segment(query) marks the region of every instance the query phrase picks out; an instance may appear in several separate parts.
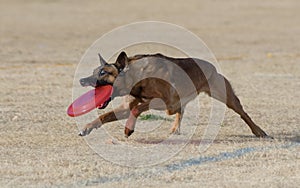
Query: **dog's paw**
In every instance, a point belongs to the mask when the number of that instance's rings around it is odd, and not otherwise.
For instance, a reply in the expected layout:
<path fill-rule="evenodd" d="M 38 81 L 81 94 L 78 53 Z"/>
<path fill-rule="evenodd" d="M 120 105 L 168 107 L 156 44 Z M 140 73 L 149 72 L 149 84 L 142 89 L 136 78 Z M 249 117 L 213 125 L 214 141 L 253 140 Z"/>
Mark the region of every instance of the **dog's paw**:
<path fill-rule="evenodd" d="M 179 129 L 175 130 L 176 131 L 172 134 L 180 135 L 181 134 Z"/>
<path fill-rule="evenodd" d="M 84 129 L 80 131 L 78 135 L 81 136 L 85 136 L 89 134 L 91 134 L 89 133 L 93 130 L 91 129 Z"/>
<path fill-rule="evenodd" d="M 266 134 L 263 134 L 258 136 L 256 134 L 256 136 L 263 139 L 273 139 L 275 138 Z"/>
<path fill-rule="evenodd" d="M 86 136 L 86 134 L 87 136 L 86 131 L 83 130 L 79 132 L 78 135 L 79 136 Z"/>
<path fill-rule="evenodd" d="M 181 129 L 177 128 L 178 129 L 172 128 L 170 132 L 171 133 L 169 134 L 180 135 L 180 130 Z"/>
<path fill-rule="evenodd" d="M 128 138 L 134 131 L 135 130 L 130 130 L 129 128 L 125 127 L 124 131 L 125 135 L 125 138 Z"/>
<path fill-rule="evenodd" d="M 273 137 L 266 134 L 262 129 L 258 128 L 254 130 L 251 132 L 255 135 L 257 136 L 255 137 L 270 139 L 275 139 Z"/>
<path fill-rule="evenodd" d="M 274 139 L 274 137 L 268 135 L 263 138 L 270 139 Z"/>

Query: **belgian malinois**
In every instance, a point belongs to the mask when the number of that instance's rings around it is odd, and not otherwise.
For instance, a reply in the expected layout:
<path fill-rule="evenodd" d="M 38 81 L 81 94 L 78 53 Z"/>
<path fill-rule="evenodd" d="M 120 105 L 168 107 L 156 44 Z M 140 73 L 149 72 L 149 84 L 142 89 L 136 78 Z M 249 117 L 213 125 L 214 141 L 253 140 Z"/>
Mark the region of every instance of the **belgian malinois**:
<path fill-rule="evenodd" d="M 254 123 L 244 110 L 238 98 L 235 94 L 229 82 L 225 77 L 218 73 L 215 67 L 210 63 L 206 61 L 194 58 L 174 58 L 165 56 L 161 54 L 141 55 L 136 55 L 128 58 L 125 52 L 121 52 L 113 64 L 108 64 L 98 53 L 100 60 L 100 66 L 94 70 L 92 75 L 88 77 L 80 79 L 81 86 L 89 86 L 96 87 L 109 84 L 113 86 L 114 90 L 112 99 L 117 96 L 127 96 L 124 103 L 114 110 L 99 116 L 100 117 L 88 124 L 80 131 L 79 135 L 82 136 L 88 135 L 94 128 L 98 128 L 102 125 L 106 123 L 122 119 L 128 118 L 125 128 L 125 136 L 128 137 L 133 133 L 137 117 L 143 112 L 152 108 L 160 110 L 165 109 L 168 115 L 176 114 L 175 121 L 171 129 L 172 133 L 180 133 L 180 124 L 186 104 L 196 97 L 201 92 L 203 92 L 227 105 L 227 107 L 235 111 L 247 124 L 250 128 L 253 134 L 259 137 L 268 137 L 264 131 Z M 164 105 L 158 104 L 150 104 L 158 98 L 165 103 Z"/>

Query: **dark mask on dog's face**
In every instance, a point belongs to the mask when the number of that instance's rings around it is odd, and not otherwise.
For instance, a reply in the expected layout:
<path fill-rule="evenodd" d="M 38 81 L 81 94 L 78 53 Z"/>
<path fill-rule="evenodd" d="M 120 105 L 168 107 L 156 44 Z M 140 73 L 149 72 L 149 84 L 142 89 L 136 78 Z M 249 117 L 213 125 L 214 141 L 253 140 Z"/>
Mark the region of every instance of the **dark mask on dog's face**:
<path fill-rule="evenodd" d="M 80 84 L 85 87 L 85 86 L 89 86 L 96 87 L 106 85 L 113 85 L 113 84 L 115 80 L 118 75 L 118 71 L 115 67 L 114 65 L 106 64 L 103 66 L 101 66 L 97 68 L 94 70 L 92 75 L 88 77 L 80 79 Z"/>
<path fill-rule="evenodd" d="M 115 63 L 113 64 L 109 64 L 102 58 L 100 54 L 98 54 L 99 56 L 101 66 L 100 66 L 94 70 L 92 75 L 88 77 L 80 79 L 80 84 L 85 87 L 88 86 L 96 87 L 106 85 L 113 85 L 116 79 L 119 74 L 124 68 L 128 63 L 128 59 L 126 53 L 122 52 L 118 57 Z"/>

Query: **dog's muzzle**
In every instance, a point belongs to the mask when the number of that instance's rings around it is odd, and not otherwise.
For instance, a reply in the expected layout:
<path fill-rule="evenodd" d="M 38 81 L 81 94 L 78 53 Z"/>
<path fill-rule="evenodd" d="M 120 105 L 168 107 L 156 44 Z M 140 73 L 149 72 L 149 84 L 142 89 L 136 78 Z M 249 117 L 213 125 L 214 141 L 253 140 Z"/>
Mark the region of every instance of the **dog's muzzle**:
<path fill-rule="evenodd" d="M 92 77 L 86 77 L 88 78 L 83 78 L 79 80 L 79 81 L 81 85 L 81 86 L 85 87 L 89 86 L 96 87 L 97 85 L 97 79 L 95 79 Z"/>

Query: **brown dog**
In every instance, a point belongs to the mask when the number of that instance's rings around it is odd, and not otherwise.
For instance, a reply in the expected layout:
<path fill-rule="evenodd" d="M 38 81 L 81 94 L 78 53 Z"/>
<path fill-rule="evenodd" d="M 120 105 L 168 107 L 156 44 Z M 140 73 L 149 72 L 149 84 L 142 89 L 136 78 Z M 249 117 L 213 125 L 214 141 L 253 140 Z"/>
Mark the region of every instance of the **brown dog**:
<path fill-rule="evenodd" d="M 201 92 L 205 92 L 210 96 L 224 103 L 230 108 L 240 115 L 257 137 L 267 137 L 267 134 L 259 127 L 255 124 L 243 109 L 228 80 L 217 72 L 214 66 L 206 61 L 194 58 L 172 58 L 160 54 L 146 55 L 138 55 L 131 57 L 127 57 L 126 53 L 122 51 L 114 64 L 109 64 L 99 55 L 101 66 L 95 69 L 92 75 L 86 78 L 82 78 L 80 82 L 82 86 L 91 86 L 96 87 L 109 84 L 114 86 L 114 92 L 112 98 L 127 95 L 124 103 L 113 111 L 104 114 L 92 122 L 86 125 L 79 135 L 82 136 L 88 135 L 94 128 L 98 128 L 102 125 L 106 123 L 122 119 L 128 118 L 125 128 L 125 133 L 126 137 L 130 136 L 134 131 L 134 127 L 136 122 L 136 118 L 143 112 L 149 110 L 149 106 L 151 101 L 151 108 L 161 110 L 166 109 L 167 114 L 171 115 L 176 114 L 176 118 L 171 131 L 173 133 L 179 133 L 180 128 L 180 124 L 186 104 L 197 96 Z M 157 98 L 161 99 L 165 104 L 155 102 Z"/>

